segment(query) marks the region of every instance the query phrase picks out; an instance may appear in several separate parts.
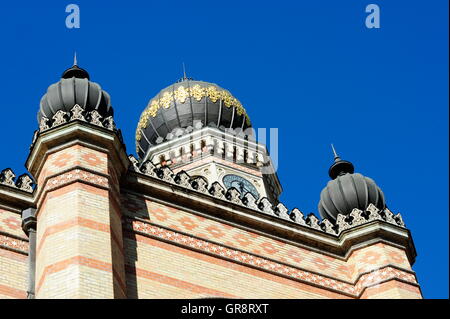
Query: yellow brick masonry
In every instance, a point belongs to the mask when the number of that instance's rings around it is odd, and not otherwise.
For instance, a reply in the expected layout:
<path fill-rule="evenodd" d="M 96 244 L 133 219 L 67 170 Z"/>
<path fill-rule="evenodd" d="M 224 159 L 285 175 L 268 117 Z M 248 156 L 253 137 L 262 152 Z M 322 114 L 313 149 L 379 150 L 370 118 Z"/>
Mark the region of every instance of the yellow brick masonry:
<path fill-rule="evenodd" d="M 206 211 L 202 215 L 139 195 L 129 193 L 121 187 L 119 168 L 125 170 L 126 156 L 119 144 L 93 133 L 96 138 L 89 142 L 78 141 L 79 136 L 70 141 L 60 139 L 66 144 L 57 146 L 43 140 L 40 150 L 48 153 L 36 153 L 28 169 L 36 178 L 38 186 L 34 193 L 37 210 L 36 281 L 36 298 L 202 298 L 206 297 L 253 298 L 421 298 L 421 293 L 405 251 L 394 244 L 382 240 L 360 245 L 345 256 L 339 256 L 280 238 L 275 234 L 268 234 L 210 217 Z M 20 209 L 10 211 L 1 205 L 0 215 L 0 298 L 26 298 L 28 264 L 27 260 L 28 244 L 21 227 Z M 212 160 L 221 162 L 218 158 L 207 157 L 182 168 L 187 170 Z M 250 171 L 248 167 L 235 166 L 239 169 Z"/>
<path fill-rule="evenodd" d="M 46 180 L 49 185 L 40 184 L 44 190 L 41 194 L 40 203 L 37 213 L 38 226 L 37 235 L 36 284 L 36 298 L 120 298 L 125 296 L 124 278 L 123 259 L 119 250 L 122 250 L 120 217 L 112 215 L 120 214 L 119 209 L 114 207 L 114 198 L 118 196 L 110 193 L 114 190 L 96 186 L 95 173 L 103 174 L 108 173 L 108 154 L 77 145 L 65 149 L 59 150 L 48 157 L 38 178 L 42 182 Z M 73 180 L 73 174 L 66 172 L 75 166 L 91 170 L 90 174 L 85 174 L 85 180 Z M 47 177 L 59 177 L 57 183 Z M 50 188 L 54 184 L 59 186 L 55 188 Z"/>
<path fill-rule="evenodd" d="M 177 248 L 169 244 L 154 242 L 150 244 L 137 241 L 133 243 L 126 239 L 127 254 L 129 258 L 127 262 L 140 271 L 127 271 L 129 298 L 195 298 L 206 297 L 251 298 L 350 298 L 347 296 L 338 294 L 266 273 L 247 267 L 224 261 L 184 249 Z M 134 261 L 133 254 L 137 254 L 138 258 Z M 150 272 L 154 276 L 149 276 L 144 272 Z"/>
<path fill-rule="evenodd" d="M 21 227 L 21 217 L 20 213 L 4 209 L 0 209 L 0 232 L 2 232 L 20 237 L 25 238 L 27 237 L 23 231 Z"/>
<path fill-rule="evenodd" d="M 27 238 L 21 227 L 21 218 L 20 213 L 15 212 L 5 209 L 0 209 L 0 295 L 0 299 L 19 298 L 26 298 L 27 280 L 28 267 L 27 256 L 28 246 L 26 242 Z"/>
<path fill-rule="evenodd" d="M 355 255 L 351 254 L 349 262 L 341 259 L 284 242 L 246 230 L 235 227 L 210 219 L 199 216 L 155 202 L 140 198 L 128 193 L 123 199 L 123 209 L 125 214 L 145 218 L 149 218 L 152 223 L 191 234 L 198 237 L 208 239 L 228 246 L 235 247 L 259 255 L 270 258 L 315 272 L 347 281 L 354 281 L 359 274 L 372 269 L 376 266 L 392 264 L 404 269 L 412 270 L 404 252 L 396 248 L 385 247 L 390 251 L 385 253 L 380 252 L 375 264 L 371 263 L 371 257 L 365 258 L 366 251 L 355 250 Z M 391 250 L 397 252 L 398 256 L 394 259 L 390 254 Z"/>
<path fill-rule="evenodd" d="M 167 244 L 163 245 L 156 241 L 136 240 L 129 236 L 125 238 L 126 247 L 127 279 L 129 297 L 149 298 L 170 298 L 199 297 L 204 295 L 233 296 L 240 298 L 349 298 L 348 294 L 341 294 L 272 275 L 243 266 L 237 266 L 231 262 L 225 262 L 206 255 L 202 257 L 187 250 L 176 249 Z M 240 228 L 197 215 L 131 194 L 123 194 L 122 199 L 122 207 L 125 214 L 147 219 L 152 223 L 174 231 L 178 231 L 221 244 L 302 269 L 350 283 L 355 283 L 360 279 L 365 282 L 371 271 L 377 274 L 376 270 L 393 266 L 401 270 L 412 271 L 404 250 L 382 243 L 377 243 L 354 250 L 345 258 L 326 254 L 278 240 Z M 401 283 L 403 288 L 387 283 L 377 284 L 377 278 L 370 277 L 367 286 L 379 287 L 378 292 L 366 292 L 360 297 L 369 298 L 386 295 L 421 298 L 420 290 L 412 285 Z M 385 280 L 380 275 L 379 282 Z M 193 285 L 198 288 L 189 287 L 188 283 Z"/>
<path fill-rule="evenodd" d="M 28 264 L 26 255 L 11 251 L 0 247 L 0 299 L 7 299 L 11 298 L 15 299 L 20 298 L 18 299 L 26 298 Z"/>

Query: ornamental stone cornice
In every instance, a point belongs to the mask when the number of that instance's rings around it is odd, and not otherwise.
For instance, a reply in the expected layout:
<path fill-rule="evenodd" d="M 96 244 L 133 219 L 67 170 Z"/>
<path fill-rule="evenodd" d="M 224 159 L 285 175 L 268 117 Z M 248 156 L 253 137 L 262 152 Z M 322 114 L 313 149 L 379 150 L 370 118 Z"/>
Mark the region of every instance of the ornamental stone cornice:
<path fill-rule="evenodd" d="M 34 176 L 38 175 L 48 155 L 54 151 L 77 143 L 91 146 L 93 148 L 109 153 L 112 159 L 119 170 L 124 172 L 129 165 L 129 160 L 125 152 L 126 148 L 121 137 L 120 131 L 115 130 L 79 119 L 74 119 L 69 122 L 40 131 L 35 138 L 30 150 L 30 152 L 25 164 L 31 174 Z M 96 119 L 96 117 L 91 118 Z"/>
<path fill-rule="evenodd" d="M 355 210 L 350 217 L 341 217 L 339 222 L 333 223 L 326 219 L 321 221 L 313 214 L 305 216 L 297 209 L 290 211 L 281 203 L 274 206 L 264 197 L 258 202 L 250 196 L 244 196 L 244 200 L 240 202 L 229 192 L 217 188 L 218 183 L 214 183 L 210 186 L 201 183 L 203 189 L 199 189 L 199 184 L 190 179 L 190 186 L 186 186 L 187 179 L 184 172 L 180 172 L 176 175 L 170 174 L 170 170 L 167 166 L 163 171 L 147 162 L 145 173 L 140 171 L 135 165 L 129 170 L 121 186 L 125 190 L 175 208 L 205 217 L 215 219 L 233 226 L 261 233 L 265 236 L 305 246 L 312 250 L 318 250 L 342 257 L 346 256 L 357 247 L 361 247 L 367 244 L 382 241 L 390 243 L 404 249 L 411 264 L 415 262 L 416 252 L 409 229 L 405 228 L 400 214 L 395 215 L 387 209 L 381 212 L 371 205 L 364 211 Z M 177 176 L 183 173 L 183 177 Z"/>
<path fill-rule="evenodd" d="M 29 175 L 25 174 L 22 175 L 17 178 L 13 171 L 8 168 L 0 171 L 0 202 L 4 205 L 12 207 L 19 210 L 24 209 L 33 205 L 34 183 L 32 179 Z"/>

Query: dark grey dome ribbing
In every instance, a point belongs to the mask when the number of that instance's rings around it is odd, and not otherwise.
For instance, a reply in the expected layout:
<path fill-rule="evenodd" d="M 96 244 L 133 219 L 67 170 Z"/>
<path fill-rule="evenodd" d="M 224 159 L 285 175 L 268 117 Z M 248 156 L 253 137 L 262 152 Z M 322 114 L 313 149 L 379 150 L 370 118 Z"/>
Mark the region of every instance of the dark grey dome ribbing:
<path fill-rule="evenodd" d="M 168 139 L 168 136 L 200 126 L 201 127 L 207 126 L 216 127 L 222 130 L 228 129 L 245 130 L 252 126 L 245 110 L 239 101 L 231 95 L 229 91 L 222 88 L 215 84 L 201 81 L 196 81 L 188 78 L 184 78 L 176 83 L 169 86 L 162 90 L 153 98 L 149 102 L 147 107 L 141 115 L 136 132 L 136 143 L 138 156 L 142 159 L 151 147 Z"/>
<path fill-rule="evenodd" d="M 111 106 L 109 94 L 101 89 L 100 85 L 94 82 L 89 81 L 89 74 L 84 70 L 75 65 L 64 72 L 60 81 L 49 86 L 46 94 L 41 98 L 40 107 L 37 118 L 39 124 L 43 116 L 50 119 L 60 110 L 68 112 L 72 109 L 75 104 L 81 105 L 87 111 L 97 110 L 103 118 L 113 115 L 113 110 Z"/>
<path fill-rule="evenodd" d="M 350 162 L 341 160 L 336 154 L 335 162 L 330 168 L 329 175 L 332 179 L 322 191 L 320 197 L 318 208 L 321 217 L 335 220 L 338 214 L 349 215 L 354 208 L 362 210 L 366 209 L 370 203 L 381 209 L 385 209 L 385 201 L 383 193 L 373 180 L 358 173 L 353 173 L 353 166 Z"/>

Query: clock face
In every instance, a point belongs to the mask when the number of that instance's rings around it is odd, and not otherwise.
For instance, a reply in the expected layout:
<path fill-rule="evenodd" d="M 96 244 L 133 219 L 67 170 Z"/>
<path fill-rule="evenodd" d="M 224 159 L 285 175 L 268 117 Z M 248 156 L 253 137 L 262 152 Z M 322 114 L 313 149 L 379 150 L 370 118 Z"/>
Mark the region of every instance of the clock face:
<path fill-rule="evenodd" d="M 224 186 L 228 189 L 232 187 L 236 188 L 241 194 L 242 198 L 247 192 L 249 192 L 256 198 L 254 199 L 259 199 L 259 194 L 253 184 L 246 179 L 240 176 L 232 174 L 229 174 L 224 176 L 223 180 Z"/>

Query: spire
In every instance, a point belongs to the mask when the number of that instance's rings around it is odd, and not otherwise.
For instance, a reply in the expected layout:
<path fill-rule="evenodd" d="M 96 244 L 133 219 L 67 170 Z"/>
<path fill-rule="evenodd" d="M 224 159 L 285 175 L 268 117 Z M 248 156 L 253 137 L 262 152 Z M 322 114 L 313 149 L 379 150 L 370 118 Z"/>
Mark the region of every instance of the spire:
<path fill-rule="evenodd" d="M 177 82 L 181 82 L 186 81 L 193 80 L 193 78 L 188 78 L 186 72 L 185 64 L 186 63 L 182 62 L 183 72 L 183 77 L 178 80 Z"/>
<path fill-rule="evenodd" d="M 334 156 L 334 162 L 330 168 L 329 167 L 329 172 L 328 172 L 331 179 L 334 179 L 341 175 L 343 175 L 349 173 L 351 174 L 354 173 L 354 167 L 352 163 L 348 161 L 342 160 L 337 153 L 335 149 L 333 144 L 331 144 L 332 149 Z"/>
<path fill-rule="evenodd" d="M 77 54 L 75 50 L 74 55 L 74 59 L 73 66 L 77 66 Z"/>
<path fill-rule="evenodd" d="M 340 158 L 337 153 L 335 149 L 333 144 L 331 144 L 332 149 L 334 156 L 335 161 L 337 160 L 335 159 L 340 159 Z"/>
<path fill-rule="evenodd" d="M 183 79 L 186 80 L 187 78 L 186 74 L 185 63 L 184 62 L 182 63 L 183 67 Z"/>

